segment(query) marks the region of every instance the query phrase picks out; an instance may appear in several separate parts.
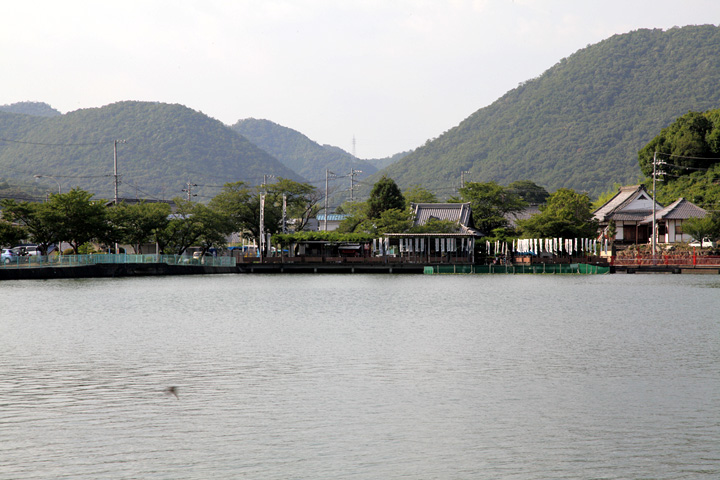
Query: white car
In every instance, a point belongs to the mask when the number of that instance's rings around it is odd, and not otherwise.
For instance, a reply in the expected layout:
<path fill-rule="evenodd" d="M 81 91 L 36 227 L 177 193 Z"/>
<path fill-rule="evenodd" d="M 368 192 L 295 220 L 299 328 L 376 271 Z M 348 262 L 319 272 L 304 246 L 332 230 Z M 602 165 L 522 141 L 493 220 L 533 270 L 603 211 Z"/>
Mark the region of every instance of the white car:
<path fill-rule="evenodd" d="M 10 263 L 16 261 L 17 256 L 13 250 L 11 249 L 2 249 L 1 258 L 3 263 Z"/>
<path fill-rule="evenodd" d="M 716 245 L 715 244 L 712 240 L 706 237 L 699 241 L 694 241 L 689 244 L 691 247 L 712 248 Z"/>

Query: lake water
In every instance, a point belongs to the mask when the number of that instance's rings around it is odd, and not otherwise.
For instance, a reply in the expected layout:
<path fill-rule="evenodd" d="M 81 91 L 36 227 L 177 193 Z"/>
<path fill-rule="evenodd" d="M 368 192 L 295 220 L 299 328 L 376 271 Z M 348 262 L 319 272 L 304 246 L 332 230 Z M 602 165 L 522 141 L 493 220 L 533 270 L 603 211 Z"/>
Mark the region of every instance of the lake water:
<path fill-rule="evenodd" d="M 720 279 L 716 276 L 666 275 L 560 276 L 218 275 L 212 276 L 46 281 L 7 281 L 0 283 L 0 479 L 664 479 L 720 479 Z M 176 385 L 178 398 L 163 391 Z"/>

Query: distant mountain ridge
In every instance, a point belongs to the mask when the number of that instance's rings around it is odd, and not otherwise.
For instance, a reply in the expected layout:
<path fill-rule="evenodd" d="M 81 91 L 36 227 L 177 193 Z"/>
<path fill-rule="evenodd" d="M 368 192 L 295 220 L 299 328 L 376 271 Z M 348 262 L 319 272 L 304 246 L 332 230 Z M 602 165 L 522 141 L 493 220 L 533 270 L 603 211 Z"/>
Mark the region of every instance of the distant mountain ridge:
<path fill-rule="evenodd" d="M 463 171 L 467 181 L 496 181 L 502 184 L 529 179 L 553 191 L 564 186 L 597 195 L 611 188 L 614 182 L 627 184 L 636 182 L 641 175 L 638 163 L 638 151 L 664 127 L 689 110 L 703 111 L 720 106 L 720 28 L 707 25 L 659 30 L 641 30 L 615 36 L 581 50 L 561 61 L 537 78 L 525 82 L 490 105 L 477 111 L 459 124 L 380 172 L 395 179 L 402 188 L 418 183 L 436 192 L 456 189 Z"/>
<path fill-rule="evenodd" d="M 44 117 L 50 117 L 62 115 L 62 113 L 43 102 L 31 102 L 21 102 L 4 105 L 0 105 L 0 111 L 11 113 L 16 113 Z"/>
<path fill-rule="evenodd" d="M 357 179 L 364 178 L 377 172 L 377 167 L 369 162 L 357 158 L 338 147 L 318 144 L 300 132 L 264 119 L 247 118 L 238 121 L 231 128 L 299 174 L 306 178 L 316 181 L 323 180 L 327 169 L 339 175 L 349 174 L 351 169 L 362 170 Z"/>
<path fill-rule="evenodd" d="M 217 194 L 224 183 L 242 180 L 254 185 L 260 184 L 266 174 L 302 181 L 302 177 L 219 121 L 183 106 L 160 103 L 127 101 L 96 108 L 82 109 L 62 115 L 39 117 L 0 111 L 0 171 L 4 178 L 33 179 L 35 175 L 51 176 L 59 181 L 64 192 L 77 185 L 104 198 L 114 197 L 113 156 L 114 140 L 126 140 L 118 145 L 118 172 L 121 177 L 120 197 L 167 198 L 187 195 L 182 190 L 191 182 L 191 194 L 198 194 L 198 200 L 206 200 Z M 43 180 L 55 188 L 53 181 Z"/>

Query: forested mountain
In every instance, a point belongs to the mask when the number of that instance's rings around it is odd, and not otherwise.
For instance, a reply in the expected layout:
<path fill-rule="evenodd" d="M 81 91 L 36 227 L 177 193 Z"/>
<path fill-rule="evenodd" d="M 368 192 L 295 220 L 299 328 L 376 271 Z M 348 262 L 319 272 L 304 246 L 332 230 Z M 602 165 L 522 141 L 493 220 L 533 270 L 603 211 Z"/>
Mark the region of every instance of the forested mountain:
<path fill-rule="evenodd" d="M 389 157 L 381 158 L 376 158 L 364 159 L 370 163 L 374 166 L 379 170 L 387 167 L 400 160 L 410 154 L 412 150 L 406 151 L 395 154 Z"/>
<path fill-rule="evenodd" d="M 297 180 L 303 178 L 217 120 L 180 105 L 143 102 L 121 102 L 98 108 L 84 109 L 53 117 L 37 117 L 0 111 L 0 175 L 6 179 L 33 180 L 34 175 L 53 176 L 65 192 L 76 185 L 106 199 L 114 197 L 113 150 L 115 140 L 126 140 L 118 145 L 118 172 L 121 176 L 120 197 L 169 198 L 185 195 L 182 191 L 188 182 L 198 185 L 191 188 L 201 201 L 214 196 L 225 182 L 243 180 L 253 184 L 261 183 L 265 174 Z M 56 185 L 52 179 L 42 178 L 42 182 L 54 189 Z"/>
<path fill-rule="evenodd" d="M 46 103 L 38 102 L 19 102 L 14 104 L 4 105 L 0 105 L 0 111 L 3 111 L 11 113 L 17 113 L 36 116 L 49 117 L 61 115 L 61 113 Z"/>
<path fill-rule="evenodd" d="M 374 173 L 378 170 L 373 164 L 359 159 L 339 148 L 327 145 L 322 146 L 301 133 L 268 120 L 248 118 L 237 122 L 231 128 L 302 176 L 315 182 L 324 181 L 327 168 L 338 175 L 350 174 L 351 169 L 361 170 L 356 179 L 362 179 Z"/>
<path fill-rule="evenodd" d="M 636 182 L 641 175 L 637 154 L 659 131 L 690 110 L 703 111 L 720 106 L 720 28 L 713 26 L 691 26 L 666 30 L 640 30 L 613 37 L 583 49 L 561 61 L 537 78 L 525 82 L 490 105 L 479 110 L 458 125 L 381 172 L 393 178 L 403 187 L 419 183 L 438 192 L 458 185 L 462 171 L 469 171 L 464 179 L 475 181 L 496 181 L 504 185 L 516 180 L 529 179 L 551 191 L 565 187 L 587 192 L 594 196 L 611 188 L 615 182 L 626 184 Z"/>

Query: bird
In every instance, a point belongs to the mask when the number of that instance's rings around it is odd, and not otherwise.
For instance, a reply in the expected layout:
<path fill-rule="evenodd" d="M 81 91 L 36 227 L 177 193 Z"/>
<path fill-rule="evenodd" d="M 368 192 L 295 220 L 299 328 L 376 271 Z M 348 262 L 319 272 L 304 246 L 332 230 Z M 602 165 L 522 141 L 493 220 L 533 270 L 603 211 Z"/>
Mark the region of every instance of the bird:
<path fill-rule="evenodd" d="M 175 399 L 179 399 L 178 394 L 178 387 L 174 386 L 169 386 L 171 387 L 167 387 L 164 391 L 166 394 L 167 395 L 173 395 L 177 398 Z"/>

